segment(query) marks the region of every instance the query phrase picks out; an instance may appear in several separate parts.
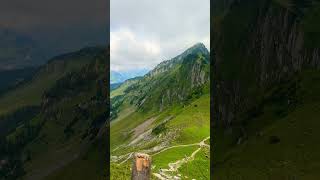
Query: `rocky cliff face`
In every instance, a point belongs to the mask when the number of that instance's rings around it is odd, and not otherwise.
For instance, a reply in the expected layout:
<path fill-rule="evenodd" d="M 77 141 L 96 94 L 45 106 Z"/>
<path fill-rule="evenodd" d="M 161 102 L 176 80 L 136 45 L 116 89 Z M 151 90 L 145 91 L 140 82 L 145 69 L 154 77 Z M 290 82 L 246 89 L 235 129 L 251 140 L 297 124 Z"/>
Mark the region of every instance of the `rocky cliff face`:
<path fill-rule="evenodd" d="M 213 92 L 215 115 L 215 124 L 219 124 L 228 127 L 237 118 L 239 114 L 246 111 L 250 105 L 256 103 L 262 93 L 276 84 L 291 78 L 302 70 L 308 68 L 319 68 L 320 58 L 320 50 L 317 46 L 311 47 L 307 46 L 304 28 L 304 16 L 300 16 L 290 8 L 284 7 L 271 0 L 262 0 L 254 2 L 244 1 L 232 3 L 228 12 L 221 17 L 218 24 L 213 31 L 213 47 L 215 51 L 214 74 L 214 87 Z M 218 20 L 214 15 L 213 21 Z"/>
<path fill-rule="evenodd" d="M 198 87 L 199 88 L 209 82 L 209 52 L 202 43 L 198 43 L 184 52 L 178 56 L 170 60 L 166 61 L 162 63 L 153 70 L 147 77 L 151 77 L 156 78 L 154 83 L 159 85 L 151 88 L 154 89 L 158 89 L 153 91 L 159 91 L 159 94 L 156 94 L 156 96 L 150 97 L 143 99 L 140 104 L 148 103 L 148 98 L 156 100 L 159 104 L 159 110 L 162 111 L 166 107 L 175 103 L 181 103 L 190 98 L 191 94 L 196 92 Z"/>

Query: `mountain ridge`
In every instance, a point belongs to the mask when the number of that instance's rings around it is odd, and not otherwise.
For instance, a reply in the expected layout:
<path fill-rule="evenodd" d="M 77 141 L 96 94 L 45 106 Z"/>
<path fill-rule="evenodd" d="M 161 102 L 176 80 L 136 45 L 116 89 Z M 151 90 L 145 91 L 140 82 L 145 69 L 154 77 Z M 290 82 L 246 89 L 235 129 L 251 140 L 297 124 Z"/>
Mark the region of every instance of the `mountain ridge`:
<path fill-rule="evenodd" d="M 209 52 L 203 43 L 196 43 L 196 44 L 186 50 L 177 56 L 169 60 L 162 61 L 161 63 L 160 63 L 154 68 L 149 72 L 146 74 L 149 76 L 154 76 L 152 75 L 159 73 L 157 72 L 162 72 L 166 71 L 166 68 L 171 68 L 169 67 L 174 65 L 173 64 L 177 63 L 181 63 L 180 61 L 184 59 L 187 56 L 191 54 L 195 51 L 198 51 L 203 54 L 207 57 L 209 56 Z M 210 58 L 209 59 L 210 61 Z"/>

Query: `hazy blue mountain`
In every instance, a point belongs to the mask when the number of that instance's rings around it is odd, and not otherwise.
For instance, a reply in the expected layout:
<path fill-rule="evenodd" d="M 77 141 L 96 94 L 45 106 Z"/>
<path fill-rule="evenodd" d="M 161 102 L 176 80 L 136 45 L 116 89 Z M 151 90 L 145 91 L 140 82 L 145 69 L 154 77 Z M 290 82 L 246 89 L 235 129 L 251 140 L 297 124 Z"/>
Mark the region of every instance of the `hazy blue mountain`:
<path fill-rule="evenodd" d="M 149 72 L 149 70 L 145 68 L 141 69 L 132 70 L 124 71 L 112 71 L 111 69 L 110 79 L 110 83 L 113 84 L 124 82 L 126 80 L 139 76 L 144 76 L 145 74 Z"/>

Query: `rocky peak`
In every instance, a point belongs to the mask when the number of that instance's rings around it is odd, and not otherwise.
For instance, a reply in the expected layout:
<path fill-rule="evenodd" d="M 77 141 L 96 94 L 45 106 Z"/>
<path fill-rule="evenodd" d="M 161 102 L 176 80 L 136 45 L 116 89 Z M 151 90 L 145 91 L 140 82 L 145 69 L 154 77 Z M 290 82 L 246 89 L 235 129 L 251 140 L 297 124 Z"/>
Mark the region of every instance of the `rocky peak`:
<path fill-rule="evenodd" d="M 189 54 L 196 53 L 200 53 L 205 55 L 209 55 L 209 52 L 203 43 L 198 43 L 196 44 L 185 51 L 182 55 L 186 55 L 185 56 Z"/>
<path fill-rule="evenodd" d="M 183 61 L 187 56 L 192 55 L 198 55 L 200 54 L 207 58 L 204 58 L 209 60 L 209 52 L 203 43 L 198 43 L 189 48 L 179 55 L 175 57 L 172 59 L 165 61 L 162 62 L 158 65 L 151 71 L 146 75 L 151 77 L 157 74 L 165 72 L 169 70 L 176 65 L 179 64 L 183 63 Z"/>

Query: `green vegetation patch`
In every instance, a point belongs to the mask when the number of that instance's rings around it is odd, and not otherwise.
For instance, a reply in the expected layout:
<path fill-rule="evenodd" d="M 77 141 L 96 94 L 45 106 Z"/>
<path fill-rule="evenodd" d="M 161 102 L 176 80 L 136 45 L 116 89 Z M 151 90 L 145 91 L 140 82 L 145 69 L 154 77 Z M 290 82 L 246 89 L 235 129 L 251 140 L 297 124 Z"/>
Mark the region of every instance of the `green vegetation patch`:
<path fill-rule="evenodd" d="M 171 163 L 173 163 L 186 157 L 191 155 L 193 152 L 199 148 L 199 146 L 195 145 L 196 146 L 179 147 L 170 149 L 160 153 L 154 156 L 152 156 L 152 165 L 156 167 L 155 168 L 151 170 L 154 172 L 158 172 L 160 168 L 163 169 L 167 169 L 169 168 L 168 164 Z"/>
<path fill-rule="evenodd" d="M 178 170 L 177 174 L 182 174 L 184 178 L 188 177 L 188 179 L 194 179 L 205 180 L 209 180 L 210 178 L 210 150 L 207 148 L 202 148 L 196 155 L 193 161 L 191 161 L 181 166 Z"/>
<path fill-rule="evenodd" d="M 125 163 L 120 165 L 115 163 L 111 163 L 110 166 L 110 179 L 113 180 L 127 180 L 131 178 L 131 171 L 132 161 L 129 161 Z"/>
<path fill-rule="evenodd" d="M 262 113 L 248 121 L 246 126 L 243 126 L 244 129 L 233 127 L 231 129 L 223 131 L 215 130 L 215 150 L 214 166 L 215 170 L 213 177 L 219 179 L 244 179 L 248 180 L 261 179 L 315 179 L 320 176 L 318 169 L 320 168 L 319 164 L 320 158 L 320 147 L 317 142 L 319 136 L 318 129 L 320 125 L 318 118 L 320 114 L 320 97 L 318 93 L 320 89 L 320 71 L 308 70 L 297 75 L 296 81 L 298 89 L 294 94 L 301 100 L 292 110 L 288 104 L 281 103 L 281 99 L 274 97 L 291 97 L 291 90 L 292 86 L 288 83 L 281 86 L 280 90 L 272 91 L 269 95 L 273 97 L 264 107 Z M 276 113 L 279 108 L 286 109 L 286 115 L 280 115 Z M 282 96 L 280 92 L 286 92 L 286 96 Z M 272 93 L 277 92 L 277 94 Z"/>

